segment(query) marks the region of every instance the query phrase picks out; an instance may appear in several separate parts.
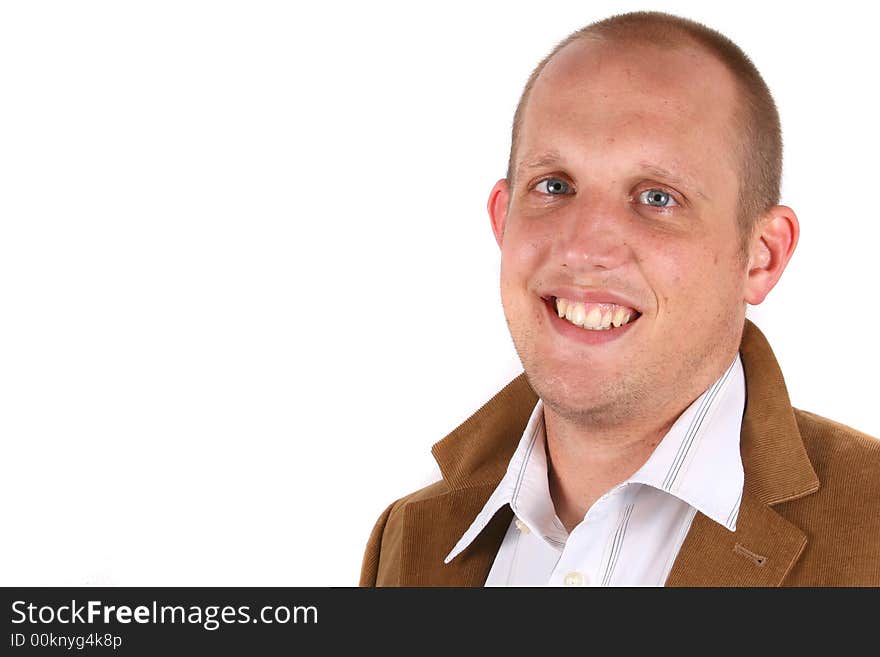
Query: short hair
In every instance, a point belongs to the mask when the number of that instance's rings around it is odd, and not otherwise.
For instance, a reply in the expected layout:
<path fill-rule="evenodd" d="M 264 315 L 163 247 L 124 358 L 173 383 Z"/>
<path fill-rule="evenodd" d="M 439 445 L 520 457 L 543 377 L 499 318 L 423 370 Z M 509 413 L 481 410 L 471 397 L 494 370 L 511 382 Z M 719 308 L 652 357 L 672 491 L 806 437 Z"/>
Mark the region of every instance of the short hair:
<path fill-rule="evenodd" d="M 737 216 L 743 249 L 758 217 L 779 202 L 782 167 L 782 138 L 778 111 L 768 87 L 749 57 L 731 40 L 719 32 L 695 21 L 662 12 L 633 12 L 618 15 L 590 24 L 572 33 L 558 44 L 533 70 L 522 92 L 514 117 L 507 173 L 508 184 L 513 185 L 517 143 L 526 105 L 535 82 L 549 61 L 564 47 L 578 39 L 589 38 L 619 42 L 636 41 L 670 49 L 696 44 L 719 59 L 734 76 L 738 89 L 740 102 L 734 112 L 732 145 L 740 167 L 738 211 Z"/>

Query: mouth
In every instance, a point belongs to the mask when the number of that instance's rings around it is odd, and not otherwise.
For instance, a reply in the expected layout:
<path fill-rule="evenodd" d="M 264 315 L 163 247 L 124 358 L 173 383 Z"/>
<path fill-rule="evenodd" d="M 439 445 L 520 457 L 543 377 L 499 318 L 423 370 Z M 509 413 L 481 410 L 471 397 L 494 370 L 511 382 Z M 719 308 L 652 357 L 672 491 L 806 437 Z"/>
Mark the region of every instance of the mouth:
<path fill-rule="evenodd" d="M 641 313 L 634 308 L 609 302 L 582 302 L 554 296 L 541 297 L 550 312 L 557 320 L 585 331 L 618 333 L 628 329 L 641 317 Z"/>

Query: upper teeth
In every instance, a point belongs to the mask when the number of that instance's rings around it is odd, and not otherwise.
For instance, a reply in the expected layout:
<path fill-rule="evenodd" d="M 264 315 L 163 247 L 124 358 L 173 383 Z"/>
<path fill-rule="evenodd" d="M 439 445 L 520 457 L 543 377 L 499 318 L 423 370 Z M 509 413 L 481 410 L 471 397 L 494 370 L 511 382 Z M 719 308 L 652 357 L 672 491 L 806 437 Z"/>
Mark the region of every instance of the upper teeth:
<path fill-rule="evenodd" d="M 619 327 L 628 323 L 636 315 L 636 311 L 631 308 L 610 303 L 584 303 L 556 297 L 556 309 L 560 318 L 564 318 L 576 325 L 591 330 L 606 330 L 612 327 Z"/>

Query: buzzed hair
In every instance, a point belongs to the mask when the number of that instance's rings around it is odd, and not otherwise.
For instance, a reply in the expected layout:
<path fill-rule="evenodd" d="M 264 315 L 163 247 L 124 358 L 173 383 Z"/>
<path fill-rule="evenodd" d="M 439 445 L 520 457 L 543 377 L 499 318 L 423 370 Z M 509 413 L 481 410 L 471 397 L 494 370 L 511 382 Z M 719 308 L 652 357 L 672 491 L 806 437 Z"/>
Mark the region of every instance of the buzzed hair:
<path fill-rule="evenodd" d="M 506 181 L 513 186 L 515 171 L 515 155 L 525 108 L 535 82 L 549 61 L 563 48 L 575 40 L 587 38 L 617 42 L 636 42 L 671 49 L 695 44 L 719 59 L 734 76 L 739 92 L 739 105 L 734 112 L 732 145 L 740 167 L 739 185 L 738 222 L 743 250 L 758 216 L 779 202 L 782 167 L 782 140 L 779 114 L 768 87 L 749 57 L 731 40 L 719 32 L 695 21 L 662 12 L 634 12 L 614 16 L 588 25 L 572 33 L 557 45 L 537 66 L 531 74 L 521 95 L 514 117 Z"/>

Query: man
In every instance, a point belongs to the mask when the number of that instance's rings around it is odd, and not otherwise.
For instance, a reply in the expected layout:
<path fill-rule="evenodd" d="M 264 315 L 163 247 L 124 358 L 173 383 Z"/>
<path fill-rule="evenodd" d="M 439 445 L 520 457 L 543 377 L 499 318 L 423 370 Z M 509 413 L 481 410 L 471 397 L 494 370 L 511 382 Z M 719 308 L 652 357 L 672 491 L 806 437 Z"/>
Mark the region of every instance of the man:
<path fill-rule="evenodd" d="M 616 16 L 573 33 L 540 63 L 527 84 L 515 116 L 507 176 L 494 185 L 487 206 L 501 252 L 501 294 L 506 319 L 525 372 L 432 449 L 444 479 L 391 504 L 377 521 L 363 559 L 361 585 L 880 585 L 880 441 L 791 406 L 779 368 L 763 335 L 745 317 L 747 304 L 760 304 L 781 277 L 798 241 L 799 225 L 794 210 L 778 204 L 782 149 L 777 110 L 761 76 L 740 49 L 722 35 L 696 23 L 658 12 Z"/>

